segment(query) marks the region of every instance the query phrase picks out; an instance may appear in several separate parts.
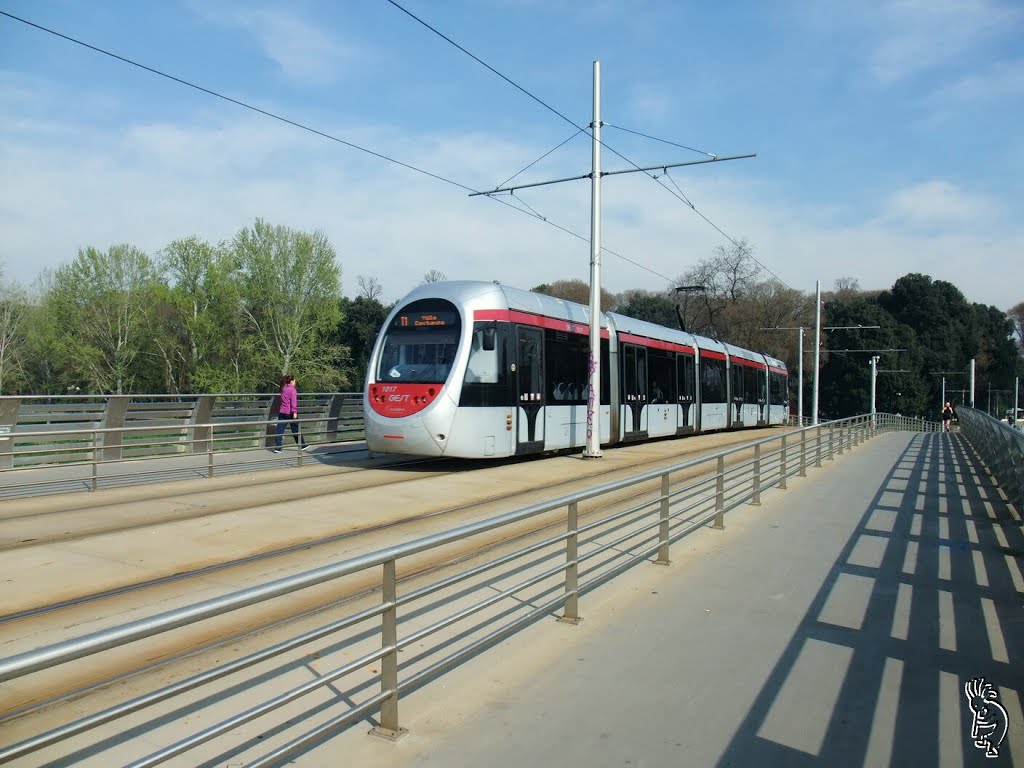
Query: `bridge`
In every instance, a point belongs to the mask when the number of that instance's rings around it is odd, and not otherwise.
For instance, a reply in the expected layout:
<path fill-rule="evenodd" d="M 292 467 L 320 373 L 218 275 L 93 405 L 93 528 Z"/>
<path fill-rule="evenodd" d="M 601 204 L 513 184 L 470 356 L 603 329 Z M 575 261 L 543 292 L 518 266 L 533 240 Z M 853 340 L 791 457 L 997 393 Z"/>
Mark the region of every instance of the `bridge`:
<path fill-rule="evenodd" d="M 356 444 L 322 440 L 312 451 L 278 457 L 255 445 L 218 455 L 215 476 L 205 474 L 211 451 L 93 461 L 82 478 L 82 464 L 36 470 L 30 495 L 9 481 L 10 501 L 0 502 L 0 570 L 7 592 L 0 636 L 0 760 L 16 765 L 523 765 L 976 765 L 991 745 L 1005 765 L 1024 760 L 1021 491 L 1023 487 L 1020 434 L 982 414 L 962 408 L 959 433 L 888 415 L 769 432 L 720 434 L 624 447 L 590 463 L 574 455 L 466 466 L 368 457 Z M 972 736 L 974 712 L 963 685 L 983 677 L 1010 726 L 1005 738 Z"/>

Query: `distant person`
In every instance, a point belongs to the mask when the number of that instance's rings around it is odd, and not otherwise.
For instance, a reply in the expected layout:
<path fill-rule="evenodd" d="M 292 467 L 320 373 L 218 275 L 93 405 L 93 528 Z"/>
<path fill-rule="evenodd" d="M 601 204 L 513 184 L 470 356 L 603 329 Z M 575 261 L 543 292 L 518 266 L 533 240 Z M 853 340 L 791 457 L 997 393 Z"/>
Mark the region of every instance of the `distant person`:
<path fill-rule="evenodd" d="M 942 411 L 943 432 L 950 432 L 950 425 L 954 415 L 954 412 L 950 402 L 947 401 Z"/>
<path fill-rule="evenodd" d="M 280 382 L 281 389 L 277 428 L 276 432 L 274 453 L 282 453 L 282 438 L 286 422 L 290 422 L 292 434 L 297 446 L 301 443 L 303 450 L 307 447 L 299 433 L 296 378 L 292 375 L 284 375 Z"/>

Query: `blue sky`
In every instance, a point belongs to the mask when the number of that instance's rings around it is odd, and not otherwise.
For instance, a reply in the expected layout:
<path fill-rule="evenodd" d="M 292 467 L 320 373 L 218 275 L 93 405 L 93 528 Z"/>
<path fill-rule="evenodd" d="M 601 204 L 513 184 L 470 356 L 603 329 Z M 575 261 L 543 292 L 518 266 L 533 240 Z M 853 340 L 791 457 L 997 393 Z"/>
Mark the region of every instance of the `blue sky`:
<path fill-rule="evenodd" d="M 624 128 L 723 156 L 756 151 L 758 158 L 670 171 L 670 178 L 703 215 L 731 237 L 749 241 L 758 260 L 788 285 L 807 292 L 849 275 L 864 288 L 886 288 L 909 271 L 956 283 L 969 300 L 1006 308 L 1024 299 L 1024 215 L 1024 6 L 1015 0 L 790 0 L 709 3 L 678 0 L 407 0 L 401 4 L 581 127 L 592 115 L 592 61 L 601 61 L 604 142 L 639 166 L 698 160 L 702 155 L 619 130 Z M 257 219 L 327 234 L 337 250 L 345 294 L 357 294 L 357 275 L 377 277 L 388 300 L 400 298 L 434 268 L 454 279 L 496 279 L 522 288 L 557 279 L 589 277 L 589 244 L 509 207 L 168 81 L 0 16 L 0 259 L 6 278 L 28 284 L 43 270 L 69 262 L 80 247 L 130 242 L 154 254 L 174 239 L 196 235 L 216 243 Z M 491 189 L 574 134 L 574 128 L 384 0 L 261 2 L 0 0 L 0 9 L 475 189 Z M 701 217 L 643 174 L 604 179 L 602 244 L 616 253 L 602 256 L 605 288 L 660 290 L 727 240 Z M 579 181 L 517 194 L 537 214 L 586 238 L 590 230 L 590 182 Z M 591 143 L 581 134 L 516 179 L 525 183 L 589 172 Z M 604 149 L 604 170 L 630 167 Z"/>

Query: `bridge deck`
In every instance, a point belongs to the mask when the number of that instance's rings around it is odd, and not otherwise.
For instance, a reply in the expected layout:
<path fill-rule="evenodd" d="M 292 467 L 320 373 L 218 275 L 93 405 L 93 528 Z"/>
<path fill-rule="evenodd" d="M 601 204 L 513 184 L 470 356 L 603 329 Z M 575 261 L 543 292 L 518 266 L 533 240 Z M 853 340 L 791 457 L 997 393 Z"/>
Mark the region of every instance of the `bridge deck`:
<path fill-rule="evenodd" d="M 581 600 L 582 625 L 542 622 L 401 700 L 402 722 L 410 731 L 395 744 L 372 738 L 356 727 L 295 758 L 298 766 L 352 765 L 395 766 L 652 766 L 839 766 L 1024 764 L 1024 622 L 1022 616 L 1024 539 L 1019 514 L 1002 500 L 967 443 L 958 435 L 899 433 L 880 437 L 806 481 L 793 478 L 788 493 L 771 493 L 762 507 L 749 506 L 729 514 L 725 531 L 704 531 L 676 549 L 670 568 L 639 568 Z M 982 676 L 995 685 L 1011 726 L 998 761 L 988 762 L 970 738 L 972 715 L 963 691 L 965 681 Z"/>

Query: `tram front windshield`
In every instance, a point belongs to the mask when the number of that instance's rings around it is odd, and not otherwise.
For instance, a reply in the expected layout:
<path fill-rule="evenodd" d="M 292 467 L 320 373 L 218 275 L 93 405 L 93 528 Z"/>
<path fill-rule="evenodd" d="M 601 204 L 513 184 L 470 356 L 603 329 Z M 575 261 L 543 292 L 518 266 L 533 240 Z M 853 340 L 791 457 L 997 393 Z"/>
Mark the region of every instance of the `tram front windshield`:
<path fill-rule="evenodd" d="M 444 383 L 448 378 L 458 345 L 461 325 L 458 311 L 454 305 L 447 301 L 439 299 L 426 299 L 411 303 L 397 314 L 387 328 L 377 373 L 377 381 L 399 383 Z"/>

